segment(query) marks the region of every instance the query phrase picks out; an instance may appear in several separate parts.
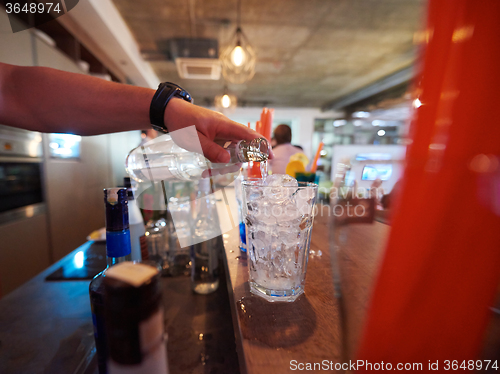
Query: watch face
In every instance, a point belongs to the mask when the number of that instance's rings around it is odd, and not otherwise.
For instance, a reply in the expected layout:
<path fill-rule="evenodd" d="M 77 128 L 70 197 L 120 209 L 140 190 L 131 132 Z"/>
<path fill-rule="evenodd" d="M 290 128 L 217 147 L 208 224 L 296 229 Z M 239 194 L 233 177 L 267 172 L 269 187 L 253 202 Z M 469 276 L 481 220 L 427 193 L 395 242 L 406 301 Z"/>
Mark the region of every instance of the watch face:
<path fill-rule="evenodd" d="M 164 127 L 153 124 L 152 123 L 152 128 L 157 131 L 163 133 L 168 133 L 168 130 Z"/>
<path fill-rule="evenodd" d="M 188 92 L 184 90 L 179 88 L 180 89 L 175 92 L 175 96 L 179 97 L 185 100 L 186 101 L 191 102 L 193 101 L 191 96 Z"/>
<path fill-rule="evenodd" d="M 185 90 L 173 83 L 169 82 L 165 82 L 160 84 L 152 100 L 150 107 L 150 121 L 154 129 L 163 133 L 169 133 L 164 122 L 164 114 L 166 106 L 172 97 L 175 96 L 191 103 L 193 102 L 192 96 Z"/>

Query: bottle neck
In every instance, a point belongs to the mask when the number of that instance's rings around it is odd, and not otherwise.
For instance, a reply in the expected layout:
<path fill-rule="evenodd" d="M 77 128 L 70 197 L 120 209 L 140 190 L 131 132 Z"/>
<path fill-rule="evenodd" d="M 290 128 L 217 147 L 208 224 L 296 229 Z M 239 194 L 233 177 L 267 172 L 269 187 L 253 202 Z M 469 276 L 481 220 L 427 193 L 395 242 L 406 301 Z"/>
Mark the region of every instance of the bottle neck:
<path fill-rule="evenodd" d="M 107 263 L 108 267 L 120 262 L 129 261 L 131 260 L 131 248 L 130 231 L 128 228 L 120 231 L 106 231 L 106 247 Z"/>
<path fill-rule="evenodd" d="M 165 201 L 166 197 L 166 191 L 163 190 L 163 186 L 160 186 L 160 184 L 154 184 L 153 191 L 153 211 L 152 218 L 154 222 L 156 222 L 166 217 L 166 213 L 164 209 L 167 205 L 167 201 Z"/>
<path fill-rule="evenodd" d="M 163 218 L 165 218 L 165 211 L 159 210 L 160 209 L 155 209 L 153 210 L 152 219 L 155 223 Z"/>
<path fill-rule="evenodd" d="M 194 233 L 196 237 L 208 239 L 215 237 L 217 232 L 220 232 L 219 223 L 218 219 L 217 212 L 213 199 L 213 195 L 205 191 L 199 191 L 198 195 L 196 211 L 196 221 L 194 227 Z"/>
<path fill-rule="evenodd" d="M 256 161 L 258 162 L 267 160 L 269 155 L 269 150 L 270 146 L 266 139 L 262 138 L 258 138 L 250 141 L 243 140 L 235 142 L 236 141 L 228 141 L 216 140 L 215 142 L 220 145 L 229 152 L 231 158 L 229 163 L 242 163 L 252 161 Z"/>
<path fill-rule="evenodd" d="M 107 256 L 107 266 L 108 268 L 119 263 L 121 263 L 127 261 L 131 261 L 131 256 L 129 253 L 128 255 L 119 257 L 111 257 Z"/>
<path fill-rule="evenodd" d="M 104 189 L 106 213 L 106 253 L 108 266 L 114 265 L 115 263 L 127 260 L 130 260 L 131 248 L 128 208 L 127 189 L 123 188 Z"/>

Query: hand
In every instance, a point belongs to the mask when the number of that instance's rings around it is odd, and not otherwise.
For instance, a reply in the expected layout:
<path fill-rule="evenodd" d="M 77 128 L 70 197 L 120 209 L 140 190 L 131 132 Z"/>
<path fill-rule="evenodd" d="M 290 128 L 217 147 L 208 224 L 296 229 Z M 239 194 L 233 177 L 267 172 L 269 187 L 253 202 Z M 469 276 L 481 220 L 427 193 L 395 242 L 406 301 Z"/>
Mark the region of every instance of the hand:
<path fill-rule="evenodd" d="M 217 163 L 228 163 L 230 159 L 228 152 L 214 142 L 213 139 L 242 140 L 251 140 L 262 136 L 257 132 L 229 119 L 222 114 L 190 103 L 178 98 L 172 98 L 166 107 L 164 120 L 169 132 L 193 125 L 196 127 L 199 139 L 204 155 L 211 161 Z M 186 146 L 187 150 L 190 147 Z"/>

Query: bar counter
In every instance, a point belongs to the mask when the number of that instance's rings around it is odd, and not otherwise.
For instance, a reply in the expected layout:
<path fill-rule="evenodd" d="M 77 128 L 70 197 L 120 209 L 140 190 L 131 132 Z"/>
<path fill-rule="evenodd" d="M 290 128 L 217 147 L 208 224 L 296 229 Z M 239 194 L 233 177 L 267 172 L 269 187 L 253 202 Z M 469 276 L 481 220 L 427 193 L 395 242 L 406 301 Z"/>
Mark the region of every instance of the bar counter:
<path fill-rule="evenodd" d="M 237 228 L 223 235 L 223 268 L 219 290 L 213 295 L 194 295 L 190 289 L 189 276 L 163 277 L 164 287 L 165 323 L 169 338 L 168 347 L 170 373 L 204 373 L 208 372 L 260 374 L 270 372 L 283 374 L 301 363 L 327 362 L 334 364 L 342 361 L 341 311 L 335 293 L 329 243 L 330 237 L 328 216 L 319 214 L 315 219 L 312 232 L 311 249 L 306 278 L 305 293 L 294 302 L 269 302 L 249 292 L 246 256 L 239 251 L 239 232 Z M 104 256 L 106 244 L 87 242 L 67 256 L 0 301 L 0 373 L 96 373 L 96 362 L 88 293 L 89 280 L 45 281 L 49 274 L 61 272 L 60 267 L 75 260 L 76 253 L 96 251 Z M 354 284 L 353 294 L 360 306 L 358 320 L 361 318 L 376 265 L 375 254 L 381 246 L 381 240 L 388 231 L 387 225 L 375 221 L 371 237 L 360 237 L 358 256 L 352 257 L 353 272 L 364 275 Z"/>
<path fill-rule="evenodd" d="M 390 226 L 376 221 L 369 225 L 353 225 L 348 251 L 338 251 L 335 265 L 330 253 L 329 242 L 332 236 L 329 216 L 322 214 L 315 217 L 304 293 L 294 302 L 269 302 L 250 293 L 246 257 L 239 250 L 239 232 L 237 228 L 223 235 L 224 248 L 220 287 L 216 293 L 209 295 L 196 295 L 191 292 L 189 276 L 163 277 L 164 289 L 165 323 L 168 335 L 168 356 L 170 373 L 219 373 L 237 374 L 288 373 L 302 364 L 327 362 L 328 365 L 345 362 L 345 353 L 356 344 L 355 340 L 342 338 L 348 328 L 351 337 L 359 335 L 378 261 Z M 88 293 L 89 280 L 45 281 L 46 277 L 68 262 L 75 261 L 75 253 L 94 250 L 103 253 L 106 245 L 89 241 L 0 301 L 0 373 L 63 373 L 96 374 L 97 369 Z M 483 354 L 490 358 L 498 354 L 500 346 L 500 317 L 496 314 L 487 334 Z M 338 284 L 334 278 L 332 268 L 341 264 L 343 297 L 338 299 Z"/>
<path fill-rule="evenodd" d="M 90 280 L 45 281 L 46 277 L 54 273 L 61 273 L 61 267 L 82 258 L 76 254 L 83 252 L 86 258 L 97 255 L 105 256 L 105 243 L 87 242 L 59 261 L 23 285 L 0 300 L 0 374 L 38 373 L 57 374 L 98 374 L 88 289 Z M 225 273 L 221 271 L 221 285 L 217 291 L 209 295 L 197 295 L 192 293 L 189 276 L 163 277 L 163 299 L 165 311 L 165 327 L 168 334 L 168 359 L 171 374 L 200 373 L 206 372 L 235 374 L 239 372 L 227 290 L 225 286 Z"/>

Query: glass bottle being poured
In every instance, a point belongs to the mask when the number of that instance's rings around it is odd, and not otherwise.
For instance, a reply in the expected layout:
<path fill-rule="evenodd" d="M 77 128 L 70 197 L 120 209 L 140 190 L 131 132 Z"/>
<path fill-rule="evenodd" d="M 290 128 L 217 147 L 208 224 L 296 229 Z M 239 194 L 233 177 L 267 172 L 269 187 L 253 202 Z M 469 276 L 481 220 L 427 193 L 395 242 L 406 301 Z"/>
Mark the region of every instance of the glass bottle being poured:
<path fill-rule="evenodd" d="M 179 180 L 192 181 L 218 174 L 222 174 L 239 171 L 241 164 L 251 161 L 256 162 L 265 162 L 269 158 L 270 146 L 266 138 L 258 138 L 250 141 L 244 140 L 236 141 L 216 140 L 215 142 L 227 150 L 230 156 L 230 161 L 226 164 L 212 163 L 204 157 L 198 142 L 198 148 L 193 140 L 198 140 L 197 135 L 189 137 L 190 143 L 186 142 L 187 137 L 176 139 L 176 143 L 170 135 L 163 135 L 154 140 L 133 149 L 127 156 L 125 166 L 130 177 L 139 182 L 169 180 Z M 177 144 L 186 144 L 191 149 L 195 149 L 198 151 L 186 150 Z"/>

